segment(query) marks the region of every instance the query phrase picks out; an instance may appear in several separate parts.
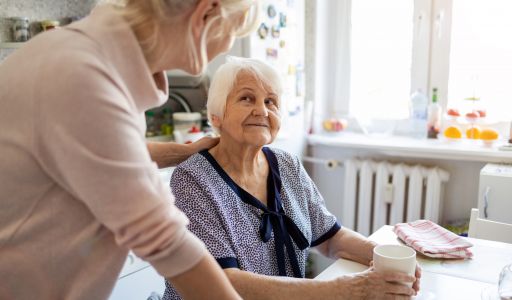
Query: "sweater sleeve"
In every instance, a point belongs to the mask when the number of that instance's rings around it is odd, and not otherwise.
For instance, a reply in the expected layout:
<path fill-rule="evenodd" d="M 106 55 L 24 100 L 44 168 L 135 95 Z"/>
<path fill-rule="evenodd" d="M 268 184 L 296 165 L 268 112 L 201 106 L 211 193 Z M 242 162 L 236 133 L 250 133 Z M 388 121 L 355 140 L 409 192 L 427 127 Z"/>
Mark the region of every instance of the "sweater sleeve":
<path fill-rule="evenodd" d="M 135 109 L 133 102 L 120 82 L 111 76 L 107 66 L 98 60 L 101 54 L 86 54 L 63 56 L 56 67 L 47 71 L 55 75 L 50 82 L 42 80 L 38 90 L 43 100 L 35 117 L 34 140 L 35 158 L 53 181 L 86 206 L 98 221 L 110 230 L 119 246 L 132 249 L 135 254 L 151 263 L 162 276 L 171 277 L 187 271 L 199 262 L 207 252 L 201 241 L 186 229 L 189 220 L 175 205 L 169 189 L 159 177 L 156 164 L 152 162 L 146 147 L 144 136 L 144 116 Z M 72 63 L 74 68 L 62 67 Z M 44 66 L 40 72 L 45 73 Z"/>

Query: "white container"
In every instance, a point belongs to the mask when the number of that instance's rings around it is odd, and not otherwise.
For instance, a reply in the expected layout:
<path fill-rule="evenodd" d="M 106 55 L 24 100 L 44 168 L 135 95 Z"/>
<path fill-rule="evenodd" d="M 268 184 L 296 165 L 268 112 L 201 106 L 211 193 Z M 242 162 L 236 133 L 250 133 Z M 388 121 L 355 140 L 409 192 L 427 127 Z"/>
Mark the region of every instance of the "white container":
<path fill-rule="evenodd" d="M 200 130 L 201 128 L 201 114 L 198 112 L 186 113 L 188 112 L 176 112 L 178 113 L 173 113 L 173 122 L 174 130 L 176 131 L 180 131 L 183 133 L 188 133 L 188 131 L 194 127 L 195 127 Z"/>

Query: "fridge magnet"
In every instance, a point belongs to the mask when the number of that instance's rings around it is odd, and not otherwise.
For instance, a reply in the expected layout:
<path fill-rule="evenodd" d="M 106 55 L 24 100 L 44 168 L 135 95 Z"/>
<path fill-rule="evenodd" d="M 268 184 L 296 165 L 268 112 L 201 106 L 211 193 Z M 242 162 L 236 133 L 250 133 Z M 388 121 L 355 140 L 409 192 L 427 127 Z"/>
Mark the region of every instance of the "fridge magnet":
<path fill-rule="evenodd" d="M 280 48 L 284 48 L 286 46 L 286 42 L 284 40 L 280 40 L 279 44 Z"/>
<path fill-rule="evenodd" d="M 279 23 L 280 27 L 284 28 L 285 27 L 287 26 L 287 15 L 283 13 L 279 13 Z"/>
<path fill-rule="evenodd" d="M 280 36 L 280 27 L 275 25 L 273 25 L 271 30 L 271 34 L 273 38 L 279 38 Z"/>
<path fill-rule="evenodd" d="M 267 37 L 269 29 L 268 28 L 265 24 L 266 23 L 261 23 L 257 31 L 258 35 L 261 39 L 265 39 Z"/>
<path fill-rule="evenodd" d="M 274 5 L 269 5 L 267 9 L 267 13 L 269 18 L 271 18 L 271 19 L 275 17 L 277 13 L 275 8 Z"/>
<path fill-rule="evenodd" d="M 277 59 L 278 55 L 278 50 L 274 48 L 268 48 L 267 47 L 266 52 L 267 59 Z"/>

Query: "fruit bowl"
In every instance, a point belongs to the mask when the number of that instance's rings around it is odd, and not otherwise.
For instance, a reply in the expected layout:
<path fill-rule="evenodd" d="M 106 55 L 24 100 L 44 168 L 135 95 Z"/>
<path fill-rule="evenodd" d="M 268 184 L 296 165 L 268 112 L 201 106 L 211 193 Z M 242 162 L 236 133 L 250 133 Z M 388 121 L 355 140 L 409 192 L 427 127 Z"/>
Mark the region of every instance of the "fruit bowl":
<path fill-rule="evenodd" d="M 480 115 L 476 112 L 468 112 L 470 113 L 466 113 L 465 116 L 466 120 L 470 123 L 475 123 L 480 117 Z"/>
<path fill-rule="evenodd" d="M 469 139 L 473 139 L 475 140 L 480 139 L 480 134 L 481 136 L 482 131 L 480 127 L 476 125 L 473 125 L 466 129 L 466 138 Z"/>
<path fill-rule="evenodd" d="M 450 139 L 458 140 L 462 138 L 462 133 L 461 129 L 457 126 L 452 125 L 443 130 L 443 137 Z"/>
<path fill-rule="evenodd" d="M 447 119 L 456 121 L 460 116 L 460 113 L 458 109 L 451 108 L 453 109 L 448 109 L 447 114 L 446 112 L 446 117 Z"/>
<path fill-rule="evenodd" d="M 499 133 L 495 130 L 490 128 L 486 128 L 488 129 L 483 129 L 480 134 L 480 138 L 485 146 L 491 146 L 493 145 L 495 141 L 497 141 L 499 137 Z"/>

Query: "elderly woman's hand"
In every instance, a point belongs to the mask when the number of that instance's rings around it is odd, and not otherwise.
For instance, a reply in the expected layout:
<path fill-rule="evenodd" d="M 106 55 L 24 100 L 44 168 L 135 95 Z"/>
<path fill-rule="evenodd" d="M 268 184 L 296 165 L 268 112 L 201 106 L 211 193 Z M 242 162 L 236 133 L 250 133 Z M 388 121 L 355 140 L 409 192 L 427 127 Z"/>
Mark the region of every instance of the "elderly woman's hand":
<path fill-rule="evenodd" d="M 416 264 L 416 268 L 415 273 L 416 280 L 414 281 L 412 289 L 413 288 L 415 290 L 416 294 L 419 292 L 420 288 L 420 280 L 422 273 L 421 266 L 420 268 L 419 264 Z"/>
<path fill-rule="evenodd" d="M 411 299 L 412 296 L 416 295 L 416 290 L 405 285 L 396 283 L 397 282 L 411 283 L 416 281 L 416 278 L 403 273 L 394 272 L 380 273 L 376 272 L 372 266 L 368 269 L 360 273 L 357 273 L 348 277 L 341 277 L 336 280 L 338 289 L 337 293 L 344 296 L 348 299 L 352 299 L 356 300 L 361 299 Z M 422 273 L 417 268 L 417 272 Z"/>
<path fill-rule="evenodd" d="M 416 262 L 415 277 L 416 279 L 413 284 L 412 288 L 415 290 L 416 294 L 419 292 L 420 288 L 420 280 L 422 273 L 422 271 L 420 265 L 417 263 Z M 373 266 L 373 261 L 371 261 L 370 264 L 370 266 Z"/>

